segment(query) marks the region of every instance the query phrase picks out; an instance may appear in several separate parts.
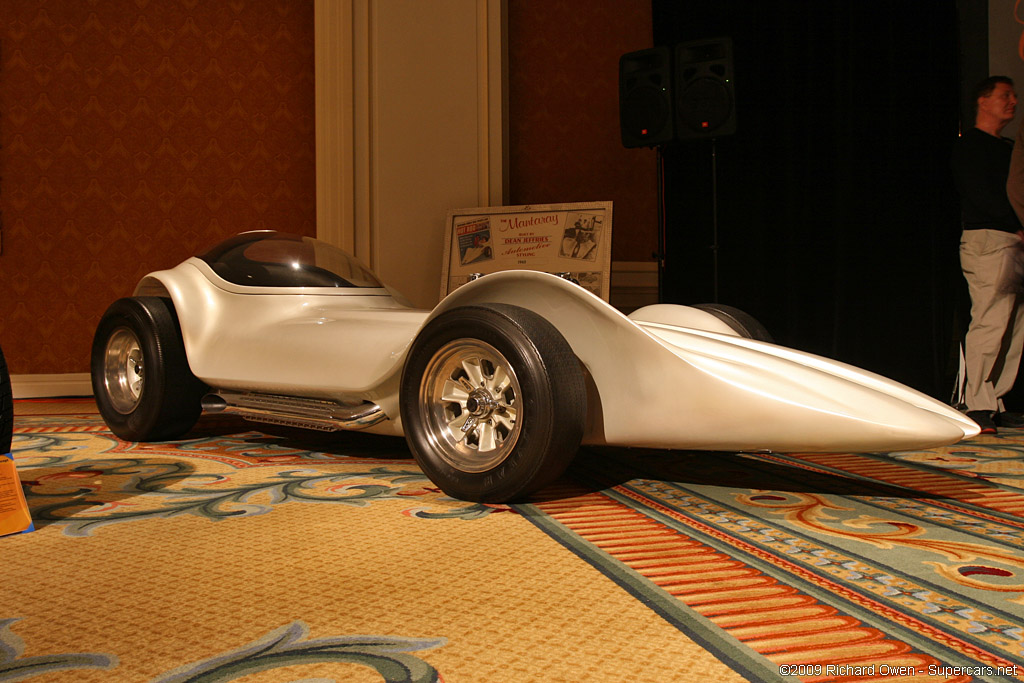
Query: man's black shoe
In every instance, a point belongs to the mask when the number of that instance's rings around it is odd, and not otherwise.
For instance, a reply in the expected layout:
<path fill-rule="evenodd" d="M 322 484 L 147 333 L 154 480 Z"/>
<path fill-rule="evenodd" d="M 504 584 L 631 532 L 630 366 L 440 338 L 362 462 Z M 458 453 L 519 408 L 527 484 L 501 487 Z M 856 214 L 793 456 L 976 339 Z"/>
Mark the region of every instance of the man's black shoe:
<path fill-rule="evenodd" d="M 995 413 L 995 421 L 998 426 L 1013 429 L 1019 429 L 1024 428 L 1024 414 L 1017 412 L 1004 411 Z"/>
<path fill-rule="evenodd" d="M 989 411 L 968 411 L 966 415 L 978 424 L 981 429 L 981 434 L 993 434 L 997 433 L 996 425 L 992 418 L 992 413 Z"/>

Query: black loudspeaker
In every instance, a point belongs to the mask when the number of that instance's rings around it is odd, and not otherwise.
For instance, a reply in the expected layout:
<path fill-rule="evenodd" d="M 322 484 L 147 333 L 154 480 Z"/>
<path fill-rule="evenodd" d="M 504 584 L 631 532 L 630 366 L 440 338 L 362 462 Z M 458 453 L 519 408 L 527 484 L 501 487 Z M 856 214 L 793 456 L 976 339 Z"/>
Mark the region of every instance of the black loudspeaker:
<path fill-rule="evenodd" d="M 620 122 L 622 144 L 628 148 L 653 146 L 673 140 L 672 84 L 672 55 L 668 47 L 657 47 L 624 54 L 619 60 L 619 88 Z"/>
<path fill-rule="evenodd" d="M 675 48 L 675 137 L 679 140 L 714 138 L 736 133 L 735 98 L 733 80 L 733 57 L 732 42 L 730 38 L 722 37 L 678 44 Z"/>

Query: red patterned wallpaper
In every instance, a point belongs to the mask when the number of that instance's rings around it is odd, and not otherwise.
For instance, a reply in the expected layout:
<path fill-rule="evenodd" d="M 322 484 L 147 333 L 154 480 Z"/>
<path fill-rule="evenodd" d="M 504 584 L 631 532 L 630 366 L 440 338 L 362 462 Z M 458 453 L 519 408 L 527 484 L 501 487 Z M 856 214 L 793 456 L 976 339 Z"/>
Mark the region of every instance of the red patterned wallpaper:
<path fill-rule="evenodd" d="M 150 271 L 171 266 L 224 237 L 245 229 L 272 228 L 315 235 L 314 53 L 312 0 L 3 0 L 0 9 L 0 305 L 0 340 L 12 374 L 88 372 L 91 335 L 103 310 L 117 297 L 129 295 L 140 277 Z"/>
<path fill-rule="evenodd" d="M 313 0 L 3 0 L 0 14 L 0 339 L 13 374 L 87 372 L 92 331 L 107 304 L 129 293 L 143 273 L 173 265 L 223 237 L 244 229 L 275 228 L 315 235 Z M 652 45 L 650 0 L 510 0 L 510 199 L 514 204 L 614 200 L 614 260 L 648 260 L 656 245 L 656 195 L 653 151 L 623 149 L 618 137 L 617 64 L 620 54 Z"/>
<path fill-rule="evenodd" d="M 605 200 L 613 200 L 613 260 L 649 261 L 657 247 L 657 177 L 655 153 L 647 149 L 626 149 L 621 144 L 618 109 L 618 61 L 621 54 L 653 46 L 651 0 L 509 0 L 510 200 L 513 205 Z"/>

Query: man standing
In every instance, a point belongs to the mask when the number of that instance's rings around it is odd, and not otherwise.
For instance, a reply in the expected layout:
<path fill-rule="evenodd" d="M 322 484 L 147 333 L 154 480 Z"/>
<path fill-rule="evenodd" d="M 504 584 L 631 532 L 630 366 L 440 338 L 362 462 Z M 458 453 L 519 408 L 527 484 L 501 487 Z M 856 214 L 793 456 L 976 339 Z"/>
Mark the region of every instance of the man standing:
<path fill-rule="evenodd" d="M 1015 381 L 1024 344 L 1024 313 L 1019 295 L 1023 227 L 1008 199 L 1007 188 L 1013 141 L 1000 135 L 1003 128 L 1014 119 L 1017 101 L 1012 79 L 992 75 L 975 89 L 977 108 L 974 128 L 964 132 L 954 150 L 952 162 L 954 177 L 961 200 L 963 231 L 960 247 L 961 266 L 969 288 L 971 303 L 971 320 L 965 341 L 967 414 L 980 425 L 983 433 L 996 433 L 996 425 L 1008 427 L 1024 427 L 1023 416 L 1005 411 L 1002 399 L 1011 389 Z"/>

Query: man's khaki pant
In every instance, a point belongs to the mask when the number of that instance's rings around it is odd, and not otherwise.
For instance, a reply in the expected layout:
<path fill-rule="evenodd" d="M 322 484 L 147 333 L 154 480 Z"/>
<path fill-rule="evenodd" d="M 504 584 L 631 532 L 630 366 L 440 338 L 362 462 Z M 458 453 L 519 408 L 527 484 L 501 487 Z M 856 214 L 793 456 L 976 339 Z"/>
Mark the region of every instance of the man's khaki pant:
<path fill-rule="evenodd" d="M 960 246 L 961 266 L 969 287 L 971 302 L 971 320 L 965 342 L 966 382 L 965 402 L 969 411 L 1003 411 L 1002 396 L 1009 392 L 1015 382 L 1024 343 L 1024 297 L 1019 296 L 1024 255 L 1021 240 L 1016 234 L 995 230 L 964 230 Z"/>

